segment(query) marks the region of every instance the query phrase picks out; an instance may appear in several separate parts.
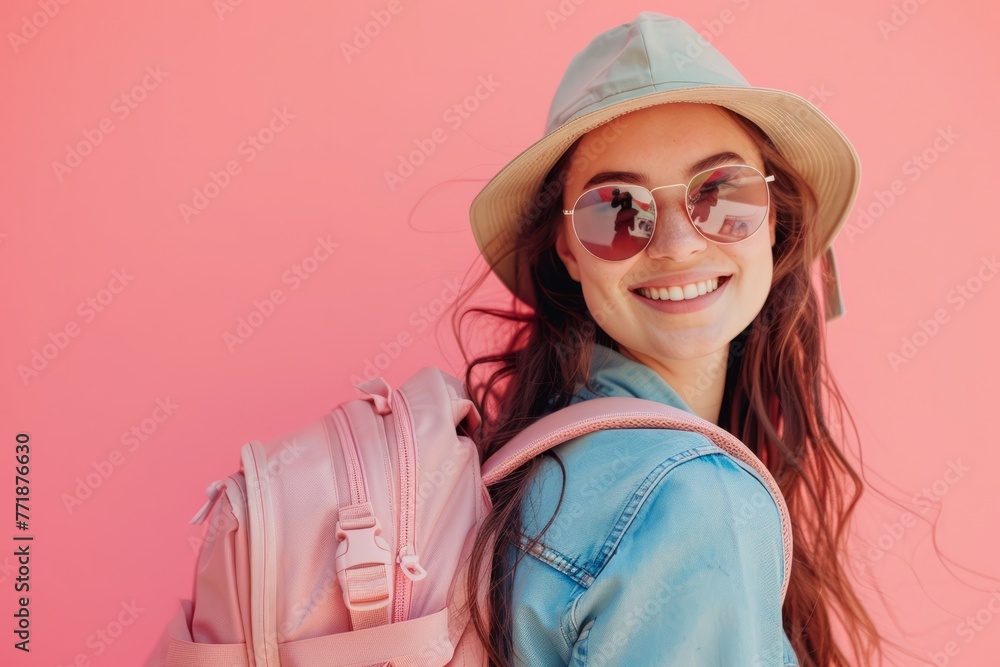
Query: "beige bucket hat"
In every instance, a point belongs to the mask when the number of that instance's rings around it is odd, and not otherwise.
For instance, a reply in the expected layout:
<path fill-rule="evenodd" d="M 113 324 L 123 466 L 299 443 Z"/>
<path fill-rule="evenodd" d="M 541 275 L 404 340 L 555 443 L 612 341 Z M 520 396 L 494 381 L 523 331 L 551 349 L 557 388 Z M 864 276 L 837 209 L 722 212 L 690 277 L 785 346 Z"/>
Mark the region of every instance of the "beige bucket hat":
<path fill-rule="evenodd" d="M 821 111 L 803 97 L 785 91 L 751 86 L 729 61 L 681 19 L 646 10 L 631 21 L 600 34 L 573 57 L 551 103 L 544 137 L 522 152 L 493 177 L 472 202 L 470 211 L 471 227 L 478 246 L 494 272 L 515 296 L 533 308 L 535 304 L 530 284 L 514 285 L 514 258 L 510 253 L 519 222 L 525 220 L 546 174 L 576 139 L 621 114 L 658 104 L 674 102 L 696 102 L 716 104 L 731 109 L 756 123 L 815 190 L 818 200 L 819 253 L 825 257 L 823 293 L 827 321 L 845 314 L 832 244 L 851 211 L 860 183 L 860 161 L 850 141 Z"/>

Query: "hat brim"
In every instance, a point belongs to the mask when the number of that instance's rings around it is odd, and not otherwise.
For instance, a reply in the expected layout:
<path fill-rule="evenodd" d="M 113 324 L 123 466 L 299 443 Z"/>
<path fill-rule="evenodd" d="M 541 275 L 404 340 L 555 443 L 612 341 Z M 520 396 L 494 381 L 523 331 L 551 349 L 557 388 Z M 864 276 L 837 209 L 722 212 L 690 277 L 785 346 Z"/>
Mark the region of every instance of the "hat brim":
<path fill-rule="evenodd" d="M 675 102 L 709 103 L 725 107 L 753 121 L 769 136 L 777 148 L 812 186 L 816 194 L 819 254 L 825 253 L 828 270 L 824 272 L 825 312 L 828 321 L 840 316 L 844 310 L 832 247 L 834 238 L 846 221 L 857 195 L 860 178 L 860 161 L 850 141 L 821 111 L 806 99 L 786 91 L 764 88 L 712 85 L 662 91 L 612 102 L 603 100 L 599 109 L 582 115 L 560 126 L 520 153 L 493 177 L 474 199 L 470 208 L 470 221 L 477 244 L 488 264 L 512 293 L 531 307 L 536 307 L 531 284 L 514 285 L 515 258 L 511 251 L 520 223 L 530 221 L 527 215 L 547 173 L 570 145 L 583 135 L 621 115 L 654 105 Z"/>

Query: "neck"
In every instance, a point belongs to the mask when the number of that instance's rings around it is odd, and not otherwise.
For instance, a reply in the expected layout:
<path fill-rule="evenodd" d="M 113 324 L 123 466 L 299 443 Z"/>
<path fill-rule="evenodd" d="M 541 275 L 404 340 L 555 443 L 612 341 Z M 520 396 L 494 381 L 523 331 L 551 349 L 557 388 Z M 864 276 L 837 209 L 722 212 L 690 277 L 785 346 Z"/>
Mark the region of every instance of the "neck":
<path fill-rule="evenodd" d="M 719 350 L 707 356 L 693 359 L 674 360 L 660 360 L 622 348 L 621 353 L 632 360 L 645 364 L 657 373 L 682 399 L 698 416 L 714 424 L 718 424 L 724 392 L 729 348 L 728 344 Z"/>

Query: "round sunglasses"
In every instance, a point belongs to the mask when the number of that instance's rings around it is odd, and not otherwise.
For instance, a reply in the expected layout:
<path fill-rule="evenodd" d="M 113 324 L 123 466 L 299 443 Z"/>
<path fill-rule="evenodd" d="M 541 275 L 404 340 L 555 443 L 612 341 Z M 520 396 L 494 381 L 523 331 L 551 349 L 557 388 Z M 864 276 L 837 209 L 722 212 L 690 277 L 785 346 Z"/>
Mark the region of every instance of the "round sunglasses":
<path fill-rule="evenodd" d="M 770 204 L 768 183 L 774 180 L 774 175 L 766 176 L 750 165 L 727 165 L 699 172 L 686 184 L 661 185 L 650 190 L 641 186 L 619 183 L 606 184 L 587 190 L 579 196 L 571 209 L 562 212 L 571 216 L 575 234 L 586 250 L 595 257 L 609 261 L 624 261 L 643 251 L 652 239 L 657 217 L 653 191 L 665 188 L 684 187 L 687 214 L 695 229 L 705 238 L 716 243 L 729 244 L 740 242 L 751 236 L 766 218 Z"/>

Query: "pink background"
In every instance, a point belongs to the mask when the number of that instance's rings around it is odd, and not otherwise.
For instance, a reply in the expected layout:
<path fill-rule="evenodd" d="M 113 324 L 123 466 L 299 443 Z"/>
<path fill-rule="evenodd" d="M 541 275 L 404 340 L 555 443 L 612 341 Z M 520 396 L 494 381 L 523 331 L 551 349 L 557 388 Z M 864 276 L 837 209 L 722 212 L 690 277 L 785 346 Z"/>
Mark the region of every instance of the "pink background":
<path fill-rule="evenodd" d="M 0 495 L 8 504 L 0 540 L 0 662 L 36 665 L 130 665 L 139 663 L 190 585 L 195 555 L 187 540 L 202 530 L 186 522 L 203 503 L 207 484 L 236 470 L 245 440 L 273 438 L 356 395 L 350 379 L 401 336 L 409 342 L 380 373 L 395 385 L 426 364 L 459 372 L 448 319 L 437 311 L 478 255 L 466 217 L 473 196 L 501 166 L 541 137 L 550 99 L 570 58 L 599 33 L 648 9 L 679 16 L 701 30 L 756 85 L 788 89 L 814 101 L 853 140 L 864 167 L 856 209 L 836 243 L 848 315 L 828 327 L 830 360 L 859 428 L 869 478 L 904 507 L 867 493 L 858 515 L 854 568 L 876 581 L 887 598 L 863 591 L 884 633 L 924 655 L 956 649 L 936 664 L 984 666 L 1000 652 L 1000 621 L 987 605 L 1000 584 L 943 565 L 934 552 L 927 520 L 937 519 L 937 546 L 959 564 L 996 576 L 997 518 L 996 345 L 1000 280 L 983 260 L 1000 250 L 1000 229 L 988 207 L 997 190 L 997 3 L 725 0 L 660 3 L 558 1 L 486 3 L 398 0 L 402 9 L 349 63 L 340 47 L 389 3 L 256 2 L 47 2 L 13 0 L 0 8 L 3 113 L 0 241 L 2 409 Z M 31 435 L 31 655 L 13 650 L 14 435 Z M 439 127 L 446 140 L 392 191 L 383 175 Z M 283 299 L 248 339 L 229 348 L 224 336 L 276 289 Z M 444 112 L 474 93 L 482 76 L 499 84 L 457 128 Z M 94 638 L 132 601 L 141 611 L 110 646 Z M 317 251 L 319 237 L 338 245 L 301 280 L 287 272 Z M 111 473 L 82 502 L 67 509 L 65 498 L 99 468 Z M 182 212 L 213 179 L 223 186 L 186 222 Z M 23 379 L 19 370 L 49 343 L 45 369 Z M 80 144 L 85 155 L 69 171 L 52 167 Z M 889 355 L 902 352 L 904 338 L 915 344 L 913 357 L 893 367 Z M 916 498 L 926 488 L 939 500 L 927 511 Z M 926 152 L 926 171 L 907 161 Z M 906 509 L 921 519 L 902 526 Z M 561 5 L 566 20 L 548 22 Z M 952 290 L 969 281 L 968 298 Z M 136 426 L 144 440 L 122 436 Z M 231 160 L 235 175 L 219 177 Z"/>

